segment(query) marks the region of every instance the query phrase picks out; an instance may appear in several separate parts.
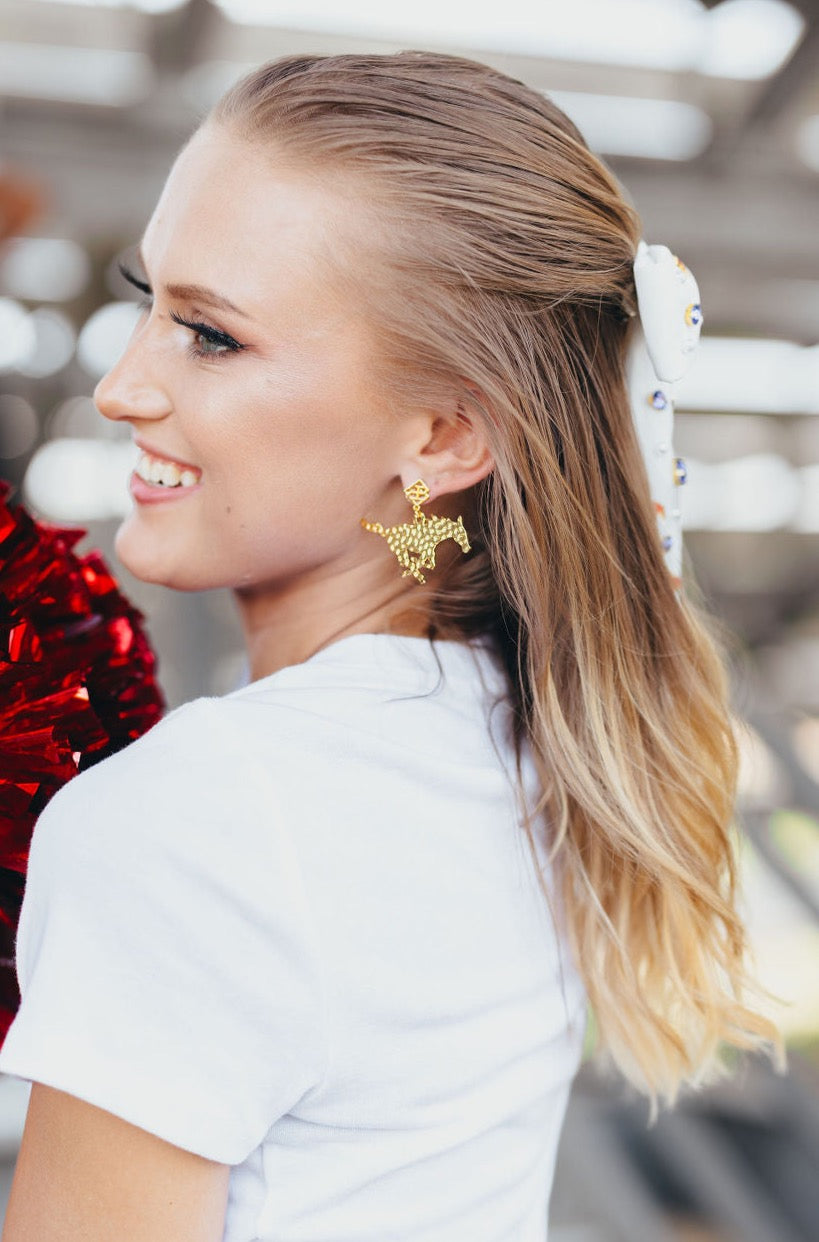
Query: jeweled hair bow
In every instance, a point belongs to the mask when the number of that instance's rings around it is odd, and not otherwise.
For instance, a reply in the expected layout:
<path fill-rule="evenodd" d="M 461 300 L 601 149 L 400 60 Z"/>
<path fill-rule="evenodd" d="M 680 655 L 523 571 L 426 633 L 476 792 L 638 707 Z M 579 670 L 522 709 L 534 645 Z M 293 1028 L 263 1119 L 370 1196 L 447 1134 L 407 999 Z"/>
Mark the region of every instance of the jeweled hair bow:
<path fill-rule="evenodd" d="M 682 570 L 682 528 L 679 491 L 687 476 L 685 462 L 674 454 L 672 441 L 675 386 L 685 373 L 698 343 L 703 319 L 697 282 L 688 268 L 664 245 L 648 245 L 641 240 L 634 263 L 634 275 L 640 323 L 636 325 L 627 363 L 627 376 L 632 412 L 644 460 L 666 562 L 676 587 L 680 587 Z"/>

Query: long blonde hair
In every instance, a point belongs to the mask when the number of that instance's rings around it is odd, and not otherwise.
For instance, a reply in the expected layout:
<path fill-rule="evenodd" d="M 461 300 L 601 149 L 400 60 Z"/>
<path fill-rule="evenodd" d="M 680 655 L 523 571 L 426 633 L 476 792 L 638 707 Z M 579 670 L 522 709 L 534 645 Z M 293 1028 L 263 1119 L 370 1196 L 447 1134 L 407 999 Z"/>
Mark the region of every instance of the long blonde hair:
<path fill-rule="evenodd" d="M 596 1017 L 600 1043 L 629 1078 L 653 1097 L 673 1098 L 682 1082 L 704 1079 L 723 1044 L 749 1049 L 776 1040 L 775 1029 L 745 1003 L 745 934 L 735 909 L 736 871 L 731 830 L 737 763 L 723 662 L 693 602 L 675 596 L 663 558 L 625 388 L 624 361 L 635 300 L 632 267 L 641 225 L 614 178 L 550 99 L 483 65 L 455 57 L 411 52 L 385 56 L 291 57 L 263 66 L 227 92 L 210 117 L 249 141 L 267 143 L 311 174 L 338 178 L 372 224 L 366 295 L 381 330 L 390 383 L 417 399 L 441 386 L 458 384 L 459 399 L 487 421 L 496 468 L 475 490 L 470 529 L 474 554 L 448 566 L 433 600 L 431 633 L 492 634 L 508 670 L 520 748 L 527 739 L 543 793 L 526 818 L 527 833 L 546 832 L 570 938 Z"/>

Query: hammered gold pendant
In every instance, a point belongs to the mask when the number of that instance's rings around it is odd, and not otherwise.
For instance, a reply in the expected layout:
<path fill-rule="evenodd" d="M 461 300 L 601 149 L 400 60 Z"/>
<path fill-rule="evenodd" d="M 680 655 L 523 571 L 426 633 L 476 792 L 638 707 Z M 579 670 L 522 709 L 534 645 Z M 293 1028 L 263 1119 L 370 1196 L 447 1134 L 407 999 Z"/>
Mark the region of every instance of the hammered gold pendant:
<path fill-rule="evenodd" d="M 387 528 L 378 523 L 371 523 L 362 517 L 361 524 L 363 528 L 384 537 L 402 567 L 402 577 L 413 576 L 420 584 L 426 581 L 422 569 L 434 569 L 436 548 L 442 541 L 452 538 L 465 554 L 471 550 L 461 516 L 455 521 L 446 517 L 428 516 L 421 512 L 421 506 L 429 500 L 430 490 L 421 479 L 404 489 L 404 494 L 413 507 L 413 521 Z"/>

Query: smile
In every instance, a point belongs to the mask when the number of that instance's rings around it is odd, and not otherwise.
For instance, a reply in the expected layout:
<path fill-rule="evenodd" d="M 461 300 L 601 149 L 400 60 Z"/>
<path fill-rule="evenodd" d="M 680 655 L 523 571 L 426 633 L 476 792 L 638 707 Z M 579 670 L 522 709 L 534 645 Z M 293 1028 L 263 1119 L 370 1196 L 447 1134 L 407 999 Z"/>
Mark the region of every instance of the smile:
<path fill-rule="evenodd" d="M 191 487 L 198 483 L 201 477 L 201 471 L 195 468 L 183 467 L 172 461 L 155 456 L 143 450 L 135 468 L 135 474 L 146 483 L 167 488 L 182 488 Z"/>

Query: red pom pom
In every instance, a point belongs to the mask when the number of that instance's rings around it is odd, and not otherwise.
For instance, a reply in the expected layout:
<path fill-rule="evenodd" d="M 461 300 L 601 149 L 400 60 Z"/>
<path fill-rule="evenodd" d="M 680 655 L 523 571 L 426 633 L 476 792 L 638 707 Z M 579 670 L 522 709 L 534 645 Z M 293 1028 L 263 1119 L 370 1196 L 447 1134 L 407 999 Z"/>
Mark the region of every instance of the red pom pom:
<path fill-rule="evenodd" d="M 71 549 L 86 532 L 37 522 L 21 507 L 8 504 L 9 486 L 0 479 L 0 1044 L 4 1038 L 20 1001 L 14 964 L 14 949 L 31 837 L 36 818 L 56 791 L 73 776 L 140 736 L 161 718 L 165 704 L 155 679 L 156 660 L 142 628 L 143 615 L 127 602 L 97 551 L 79 559 Z"/>

